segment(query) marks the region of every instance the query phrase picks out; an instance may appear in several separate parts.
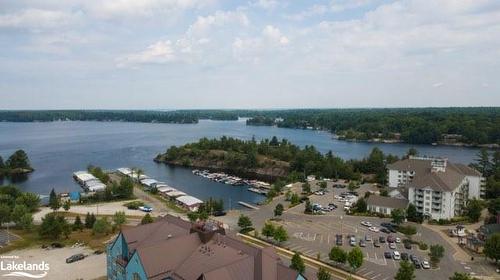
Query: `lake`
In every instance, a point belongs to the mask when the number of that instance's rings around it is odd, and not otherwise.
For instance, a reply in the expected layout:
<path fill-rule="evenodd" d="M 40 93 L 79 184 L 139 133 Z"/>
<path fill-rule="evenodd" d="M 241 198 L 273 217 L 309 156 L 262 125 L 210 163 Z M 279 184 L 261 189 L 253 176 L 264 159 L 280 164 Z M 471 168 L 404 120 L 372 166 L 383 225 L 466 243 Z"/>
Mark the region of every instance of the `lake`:
<path fill-rule="evenodd" d="M 190 169 L 154 163 L 153 159 L 157 154 L 163 152 L 171 145 L 180 145 L 197 140 L 202 137 L 215 138 L 223 135 L 245 139 L 259 139 L 272 137 L 285 138 L 300 146 L 313 145 L 322 152 L 332 150 L 334 154 L 346 159 L 354 158 L 359 159 L 368 155 L 372 148 L 377 146 L 385 152 L 401 156 L 411 147 L 416 147 L 421 155 L 448 157 L 452 162 L 471 163 L 477 153 L 478 149 L 457 147 L 398 144 L 381 144 L 357 142 L 346 142 L 333 139 L 330 133 L 319 131 L 292 129 L 262 126 L 246 126 L 245 121 L 215 121 L 203 120 L 196 124 L 168 124 L 109 122 L 58 122 L 36 123 L 16 123 L 0 122 L 0 155 L 5 159 L 17 149 L 23 149 L 28 153 L 32 165 L 36 170 L 24 180 L 16 183 L 21 189 L 46 195 L 53 187 L 59 192 L 79 191 L 81 187 L 73 181 L 72 173 L 79 170 L 85 170 L 89 163 L 109 170 L 121 167 L 137 167 L 143 169 L 147 175 L 170 185 L 201 199 L 210 197 L 223 198 L 226 207 L 238 208 L 237 201 L 256 203 L 262 200 L 263 196 L 247 191 L 245 187 L 236 187 L 210 181 L 192 174 Z M 10 183 L 6 178 L 0 184 Z"/>

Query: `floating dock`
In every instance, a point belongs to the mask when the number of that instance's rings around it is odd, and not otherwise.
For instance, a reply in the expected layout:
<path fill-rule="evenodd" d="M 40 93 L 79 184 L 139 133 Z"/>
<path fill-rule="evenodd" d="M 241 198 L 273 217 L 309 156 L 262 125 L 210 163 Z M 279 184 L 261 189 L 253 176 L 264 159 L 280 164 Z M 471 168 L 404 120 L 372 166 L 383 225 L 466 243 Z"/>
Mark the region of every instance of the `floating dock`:
<path fill-rule="evenodd" d="M 259 208 L 248 203 L 242 201 L 238 201 L 238 205 L 239 204 L 248 208 L 255 210 L 259 210 Z"/>

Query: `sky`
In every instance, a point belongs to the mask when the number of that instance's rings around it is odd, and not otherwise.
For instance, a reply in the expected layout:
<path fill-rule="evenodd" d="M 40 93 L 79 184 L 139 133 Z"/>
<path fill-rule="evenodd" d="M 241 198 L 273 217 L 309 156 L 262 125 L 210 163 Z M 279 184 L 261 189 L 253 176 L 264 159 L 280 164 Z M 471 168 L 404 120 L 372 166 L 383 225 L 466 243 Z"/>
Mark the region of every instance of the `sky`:
<path fill-rule="evenodd" d="M 118 0 L 112 1 L 90 0 L 0 0 L 0 109 L 172 109 L 239 108 L 244 109 L 299 108 L 407 107 L 500 106 L 500 0 L 421 0 L 395 1 L 373 0 L 280 1 L 270 0 L 229 1 L 217 0 Z"/>

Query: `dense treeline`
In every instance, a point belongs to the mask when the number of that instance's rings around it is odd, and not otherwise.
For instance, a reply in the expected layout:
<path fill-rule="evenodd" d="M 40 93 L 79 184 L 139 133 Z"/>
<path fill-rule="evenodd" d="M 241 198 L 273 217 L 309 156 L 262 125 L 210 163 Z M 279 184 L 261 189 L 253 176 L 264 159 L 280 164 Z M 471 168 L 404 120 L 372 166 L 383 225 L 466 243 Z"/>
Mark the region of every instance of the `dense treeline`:
<path fill-rule="evenodd" d="M 357 180 L 361 179 L 361 173 L 367 173 L 376 174 L 376 180 L 382 183 L 386 180 L 385 164 L 398 160 L 396 156 L 386 155 L 378 148 L 374 148 L 369 156 L 362 160 L 352 160 L 346 161 L 334 155 L 331 151 L 325 154 L 320 153 L 314 146 L 306 146 L 302 148 L 291 143 L 287 140 L 274 137 L 257 141 L 253 139 L 247 141 L 224 136 L 218 139 L 211 139 L 203 138 L 196 142 L 187 144 L 179 147 L 172 146 L 163 154 L 157 156 L 156 160 L 171 163 L 179 162 L 187 166 L 198 166 L 193 162 L 217 162 L 216 166 L 233 172 L 253 170 L 257 168 L 282 168 L 287 170 L 281 177 L 287 177 L 291 180 L 301 180 L 308 175 L 314 175 L 326 178 L 337 178 Z"/>
<path fill-rule="evenodd" d="M 238 120 L 238 115 L 235 111 L 213 110 L 190 110 L 168 111 L 136 111 L 104 110 L 100 111 L 94 110 L 42 110 L 40 111 L 0 111 L 0 121 L 19 122 L 39 122 L 62 121 L 68 120 L 71 121 L 118 121 L 155 123 L 197 123 L 199 119 L 228 120 Z"/>
<path fill-rule="evenodd" d="M 33 218 L 32 214 L 38 210 L 40 203 L 40 199 L 38 195 L 34 193 L 20 191 L 16 186 L 0 186 L 0 224 L 10 222 L 14 222 L 18 228 L 22 228 L 28 230 L 32 228 L 33 224 Z"/>
<path fill-rule="evenodd" d="M 3 158 L 0 155 L 0 176 L 5 175 L 10 175 L 22 173 L 27 173 L 33 171 L 33 168 L 31 167 L 29 159 L 25 151 L 21 150 L 17 150 L 4 162 Z"/>
<path fill-rule="evenodd" d="M 399 139 L 407 143 L 420 144 L 428 144 L 443 141 L 445 134 L 457 134 L 455 141 L 471 144 L 500 144 L 500 108 L 410 108 L 406 109 L 328 109 L 260 111 L 258 116 L 247 121 L 248 125 L 275 125 L 288 128 L 303 128 L 322 129 L 330 131 L 348 139 L 367 140 L 376 138 L 387 139 Z"/>

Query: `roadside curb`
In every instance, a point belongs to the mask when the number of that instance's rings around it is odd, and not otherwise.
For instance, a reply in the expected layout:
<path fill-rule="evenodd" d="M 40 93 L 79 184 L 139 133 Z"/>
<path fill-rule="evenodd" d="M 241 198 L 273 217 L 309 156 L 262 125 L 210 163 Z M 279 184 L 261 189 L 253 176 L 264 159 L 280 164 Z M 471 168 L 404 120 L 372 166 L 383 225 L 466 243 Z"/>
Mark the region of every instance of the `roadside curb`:
<path fill-rule="evenodd" d="M 329 272 L 338 277 L 345 279 L 349 279 L 350 278 L 356 280 L 365 280 L 367 279 L 354 274 L 350 274 L 345 271 L 331 266 L 310 257 L 306 255 L 301 254 L 301 258 L 303 259 L 305 264 L 313 268 L 317 269 L 321 267 L 325 269 Z M 283 248 L 278 246 L 273 245 L 264 241 L 241 233 L 237 233 L 237 236 L 239 236 L 245 241 L 254 245 L 258 247 L 265 247 L 270 246 L 274 247 L 277 251 L 277 253 L 287 258 L 291 258 L 294 254 L 294 252 Z"/>

